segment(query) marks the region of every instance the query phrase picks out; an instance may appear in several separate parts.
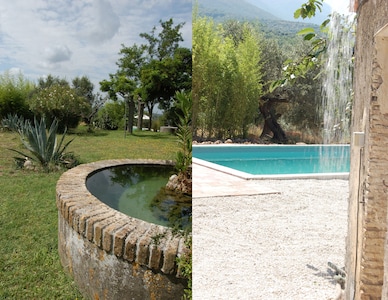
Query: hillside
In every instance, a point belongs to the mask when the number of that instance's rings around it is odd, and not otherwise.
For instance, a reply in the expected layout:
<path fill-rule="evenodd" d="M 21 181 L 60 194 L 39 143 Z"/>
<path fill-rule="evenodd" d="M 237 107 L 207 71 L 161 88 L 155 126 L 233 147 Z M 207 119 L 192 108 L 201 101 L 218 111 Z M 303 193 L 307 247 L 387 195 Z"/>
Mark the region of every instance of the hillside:
<path fill-rule="evenodd" d="M 301 5 L 307 2 L 307 0 L 270 0 L 272 1 L 264 0 L 246 0 L 246 2 L 270 13 L 279 18 L 283 20 L 290 21 L 296 21 L 294 18 L 294 11 L 301 7 Z M 331 12 L 331 7 L 324 2 L 323 5 L 323 11 L 318 13 L 314 18 L 306 20 L 298 20 L 306 23 L 320 24 L 324 21 Z"/>
<path fill-rule="evenodd" d="M 233 19 L 241 21 L 258 22 L 261 26 L 262 30 L 267 36 L 292 37 L 303 28 L 312 27 L 318 29 L 319 25 L 298 21 L 288 21 L 283 19 L 264 9 L 265 8 L 270 10 L 273 12 L 279 11 L 279 4 L 284 3 L 284 7 L 290 10 L 289 12 L 292 16 L 293 14 L 295 3 L 291 4 L 289 0 L 275 0 L 271 1 L 265 0 L 197 0 L 199 16 L 207 16 L 213 18 L 217 22 L 223 22 L 227 20 Z M 281 9 L 282 13 L 284 14 L 285 9 Z M 303 0 L 297 0 L 299 1 L 306 2 Z"/>
<path fill-rule="evenodd" d="M 270 13 L 256 6 L 251 4 L 246 1 L 236 0 L 198 0 L 199 12 L 200 15 L 205 15 L 213 18 L 215 21 L 220 22 L 228 19 L 249 20 L 280 20 Z"/>

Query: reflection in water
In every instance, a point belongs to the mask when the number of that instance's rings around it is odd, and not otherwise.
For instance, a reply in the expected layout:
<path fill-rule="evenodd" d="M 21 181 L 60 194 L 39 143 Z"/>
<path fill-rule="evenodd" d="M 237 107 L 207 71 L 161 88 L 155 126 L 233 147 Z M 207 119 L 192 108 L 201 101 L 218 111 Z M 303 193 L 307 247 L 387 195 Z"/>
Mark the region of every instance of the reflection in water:
<path fill-rule="evenodd" d="M 86 184 L 89 191 L 100 200 L 111 207 L 130 216 L 149 222 L 165 226 L 182 229 L 191 226 L 191 196 L 184 195 L 180 195 L 170 192 L 166 192 L 164 188 L 170 176 L 174 171 L 172 166 L 160 165 L 126 165 L 105 169 L 95 173 L 88 178 Z"/>

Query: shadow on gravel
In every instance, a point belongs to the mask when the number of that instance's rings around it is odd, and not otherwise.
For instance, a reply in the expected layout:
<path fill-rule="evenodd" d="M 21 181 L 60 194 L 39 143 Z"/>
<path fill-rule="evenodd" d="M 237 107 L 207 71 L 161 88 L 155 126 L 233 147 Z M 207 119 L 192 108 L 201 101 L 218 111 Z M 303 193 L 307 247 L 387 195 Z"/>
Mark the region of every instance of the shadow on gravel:
<path fill-rule="evenodd" d="M 328 267 L 325 271 L 319 269 L 309 264 L 307 264 L 306 267 L 314 271 L 315 271 L 314 276 L 321 277 L 327 279 L 331 284 L 335 285 L 337 284 L 337 280 L 333 277 L 337 275 L 335 271 Z"/>

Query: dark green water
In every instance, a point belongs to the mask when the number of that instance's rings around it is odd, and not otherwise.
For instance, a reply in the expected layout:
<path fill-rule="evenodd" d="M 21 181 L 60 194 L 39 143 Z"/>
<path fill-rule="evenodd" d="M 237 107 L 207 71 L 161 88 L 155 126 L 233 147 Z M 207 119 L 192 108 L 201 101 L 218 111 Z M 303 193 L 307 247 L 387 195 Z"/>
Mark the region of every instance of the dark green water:
<path fill-rule="evenodd" d="M 175 227 L 181 229 L 191 226 L 191 221 L 192 207 L 191 196 L 183 195 L 178 195 L 164 190 L 164 188 L 171 174 L 173 174 L 173 167 L 162 165 L 126 165 L 105 169 L 92 174 L 87 180 L 86 185 L 89 191 L 100 200 L 111 207 L 130 216 L 152 223 L 170 227 Z"/>

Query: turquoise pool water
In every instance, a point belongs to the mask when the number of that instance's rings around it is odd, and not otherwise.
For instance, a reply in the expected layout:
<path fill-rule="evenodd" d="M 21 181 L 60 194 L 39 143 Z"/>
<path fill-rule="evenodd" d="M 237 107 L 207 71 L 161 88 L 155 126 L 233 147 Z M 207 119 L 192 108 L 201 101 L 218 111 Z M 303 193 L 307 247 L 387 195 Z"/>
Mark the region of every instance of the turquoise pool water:
<path fill-rule="evenodd" d="M 200 146 L 193 146 L 193 157 L 236 170 L 254 175 L 273 175 L 296 174 L 338 173 L 349 172 L 350 166 L 350 149 L 349 145 L 229 145 L 231 146 L 223 145 L 202 145 Z"/>

